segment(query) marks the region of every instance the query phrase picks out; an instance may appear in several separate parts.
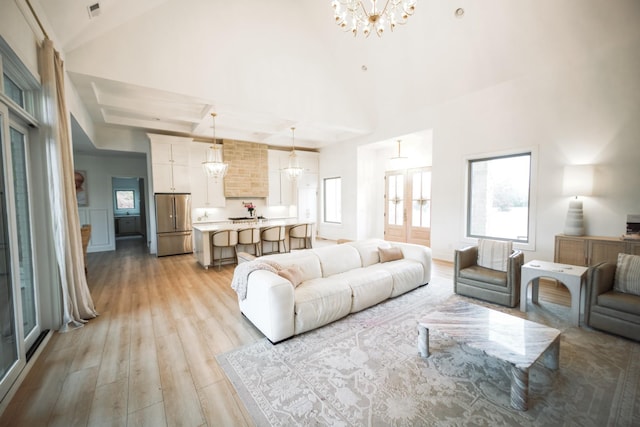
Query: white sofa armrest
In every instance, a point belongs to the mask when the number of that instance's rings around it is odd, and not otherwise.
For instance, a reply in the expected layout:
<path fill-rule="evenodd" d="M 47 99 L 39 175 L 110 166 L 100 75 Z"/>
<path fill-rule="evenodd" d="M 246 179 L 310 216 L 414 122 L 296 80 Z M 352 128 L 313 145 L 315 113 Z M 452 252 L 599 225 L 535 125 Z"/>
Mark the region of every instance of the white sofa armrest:
<path fill-rule="evenodd" d="M 389 242 L 392 246 L 401 248 L 404 258 L 418 261 L 422 264 L 424 273 L 423 278 L 423 284 L 428 284 L 431 280 L 431 273 L 432 253 L 430 248 L 422 245 L 399 242 Z"/>
<path fill-rule="evenodd" d="M 294 287 L 289 281 L 274 273 L 264 270 L 258 270 L 251 273 L 248 279 L 247 296 L 245 300 L 239 300 L 240 310 L 268 339 L 275 343 L 290 337 L 294 335 Z"/>

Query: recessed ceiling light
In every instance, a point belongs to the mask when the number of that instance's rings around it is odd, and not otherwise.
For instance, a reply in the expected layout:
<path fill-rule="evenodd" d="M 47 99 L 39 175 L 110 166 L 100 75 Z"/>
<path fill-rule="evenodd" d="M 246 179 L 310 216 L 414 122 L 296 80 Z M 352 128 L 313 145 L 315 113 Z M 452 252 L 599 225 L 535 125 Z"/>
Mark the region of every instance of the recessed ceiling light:
<path fill-rule="evenodd" d="M 361 68 L 362 71 L 367 71 L 368 69 L 366 65 L 362 65 Z"/>
<path fill-rule="evenodd" d="M 457 8 L 454 13 L 454 16 L 457 18 L 462 18 L 465 12 L 463 8 Z"/>

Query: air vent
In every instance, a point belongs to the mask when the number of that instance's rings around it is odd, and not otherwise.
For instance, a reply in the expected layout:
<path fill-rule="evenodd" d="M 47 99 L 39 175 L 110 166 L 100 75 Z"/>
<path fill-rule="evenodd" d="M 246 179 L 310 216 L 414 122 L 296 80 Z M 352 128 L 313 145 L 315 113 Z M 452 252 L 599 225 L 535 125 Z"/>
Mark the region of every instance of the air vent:
<path fill-rule="evenodd" d="M 100 15 L 100 5 L 99 3 L 95 3 L 88 6 L 87 7 L 90 19 L 93 18 L 94 18 Z"/>

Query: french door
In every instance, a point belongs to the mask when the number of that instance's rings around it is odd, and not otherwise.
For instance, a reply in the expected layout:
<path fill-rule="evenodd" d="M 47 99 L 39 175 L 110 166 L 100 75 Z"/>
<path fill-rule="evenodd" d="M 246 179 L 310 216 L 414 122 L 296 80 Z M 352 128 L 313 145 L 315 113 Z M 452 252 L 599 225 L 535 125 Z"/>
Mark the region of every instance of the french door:
<path fill-rule="evenodd" d="M 430 246 L 431 196 L 431 168 L 417 168 L 405 170 L 388 171 L 385 176 L 385 240 L 413 243 Z"/>
<path fill-rule="evenodd" d="M 11 186 L 12 176 L 10 172 L 11 168 L 8 118 L 8 111 L 4 105 L 0 103 L 0 142 L 2 149 L 0 153 L 0 326 L 0 399 L 2 399 L 25 365 L 24 344 L 22 338 L 20 299 L 19 272 L 18 255 L 14 252 L 17 245 L 17 237 L 15 231 L 15 215 L 11 208 L 13 204 L 13 193 Z"/>

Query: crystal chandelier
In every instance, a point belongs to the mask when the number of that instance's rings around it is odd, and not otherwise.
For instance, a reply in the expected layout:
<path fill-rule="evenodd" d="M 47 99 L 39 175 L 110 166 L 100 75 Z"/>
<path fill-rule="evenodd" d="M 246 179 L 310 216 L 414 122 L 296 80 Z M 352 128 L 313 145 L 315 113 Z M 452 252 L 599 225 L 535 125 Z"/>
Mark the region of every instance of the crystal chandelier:
<path fill-rule="evenodd" d="M 292 150 L 290 154 L 289 153 L 288 167 L 284 169 L 285 172 L 290 179 L 296 179 L 301 173 L 303 169 L 299 165 L 298 159 L 295 151 L 294 138 L 295 127 L 291 127 L 292 135 Z"/>
<path fill-rule="evenodd" d="M 215 121 L 216 113 L 211 113 L 213 121 L 213 143 L 207 152 L 206 161 L 202 162 L 203 169 L 208 176 L 215 178 L 217 183 L 218 178 L 222 178 L 227 174 L 228 164 L 223 162 L 221 147 L 222 144 L 217 143 L 215 132 Z"/>
<path fill-rule="evenodd" d="M 416 0 L 332 0 L 332 6 L 334 9 L 334 17 L 337 24 L 345 31 L 351 31 L 354 37 L 361 31 L 367 38 L 373 30 L 380 38 L 387 26 L 392 32 L 397 24 L 405 24 L 410 16 L 414 13 L 415 9 Z M 369 6 L 368 9 L 365 4 Z"/>

